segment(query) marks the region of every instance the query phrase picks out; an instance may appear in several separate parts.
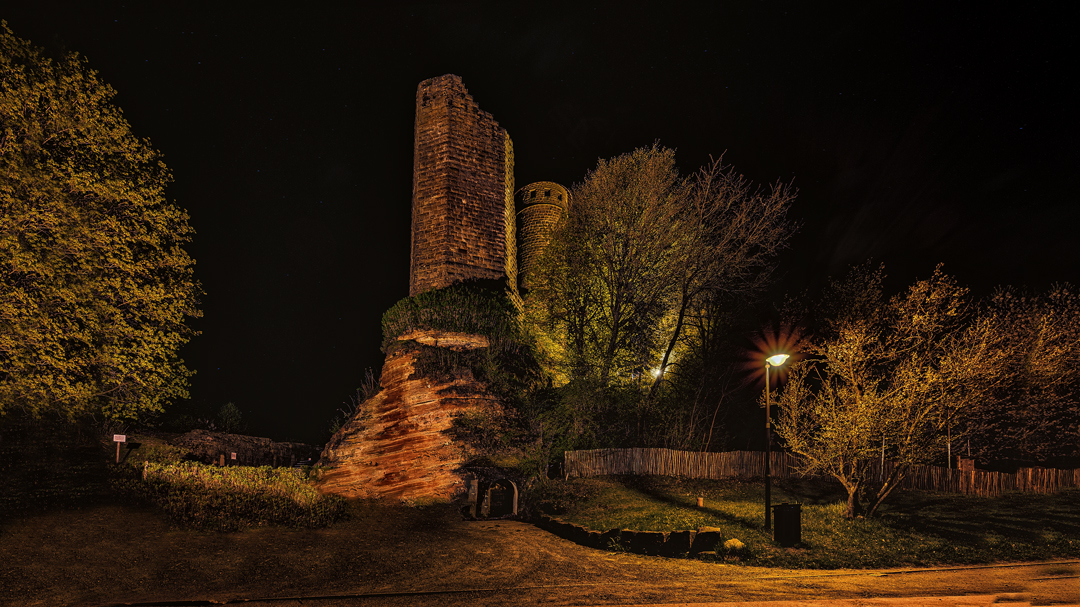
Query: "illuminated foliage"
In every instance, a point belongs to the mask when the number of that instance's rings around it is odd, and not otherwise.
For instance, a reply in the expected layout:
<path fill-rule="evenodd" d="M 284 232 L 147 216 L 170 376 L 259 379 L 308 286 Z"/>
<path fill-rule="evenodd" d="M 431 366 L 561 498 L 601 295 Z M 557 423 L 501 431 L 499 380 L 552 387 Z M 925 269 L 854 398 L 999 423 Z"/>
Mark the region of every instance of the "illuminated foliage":
<path fill-rule="evenodd" d="M 536 293 L 564 337 L 566 347 L 559 364 L 571 377 L 595 379 L 605 386 L 614 378 L 629 378 L 650 366 L 660 345 L 658 327 L 669 304 L 672 288 L 670 278 L 683 220 L 679 213 L 680 202 L 685 198 L 686 186 L 676 170 L 673 151 L 655 147 L 603 161 L 571 193 L 573 202 L 564 221 L 560 223 L 544 255 Z"/>
<path fill-rule="evenodd" d="M 119 479 L 118 488 L 143 496 L 160 507 L 178 523 L 197 528 L 227 532 L 258 526 L 273 525 L 313 528 L 325 527 L 342 518 L 345 510 L 345 499 L 320 494 L 298 469 L 253 466 L 221 467 L 192 462 L 164 463 L 146 462 L 141 469 L 141 478 Z"/>
<path fill-rule="evenodd" d="M 793 365 L 778 401 L 781 415 L 775 429 L 790 451 L 804 457 L 805 472 L 832 476 L 843 484 L 848 494 L 847 518 L 861 514 L 860 496 L 869 500 L 871 516 L 913 465 L 933 463 L 947 451 L 947 443 L 959 434 L 963 422 L 1003 381 L 1008 354 L 1001 325 L 972 312 L 968 292 L 938 267 L 929 279 L 918 281 L 905 292 L 887 301 L 882 294 L 883 269 L 864 265 L 853 269 L 844 281 L 833 281 L 817 306 L 816 331 L 805 347 L 806 359 Z M 882 458 L 898 463 L 886 479 L 872 473 L 871 463 Z"/>
<path fill-rule="evenodd" d="M 710 436 L 716 409 L 711 402 L 722 398 L 710 386 L 727 384 L 716 377 L 724 333 L 731 325 L 733 311 L 742 309 L 768 280 L 774 259 L 794 229 L 786 217 L 795 193 L 781 183 L 763 192 L 718 160 L 689 177 L 679 176 L 673 151 L 656 145 L 602 161 L 573 190 L 570 206 L 543 255 L 526 311 L 527 324 L 535 331 L 538 348 L 559 384 L 576 382 L 567 401 L 581 405 L 567 416 L 584 436 L 619 436 L 636 446 L 651 444 L 683 448 L 695 435 Z"/>
<path fill-rule="evenodd" d="M 443 288 L 430 290 L 400 300 L 382 315 L 383 351 L 389 353 L 400 336 L 412 331 L 425 329 L 476 334 L 486 336 L 495 348 L 512 346 L 519 338 L 516 311 L 503 289 L 489 288 L 478 281 L 457 283 Z"/>
<path fill-rule="evenodd" d="M 999 289 L 988 300 L 981 311 L 987 322 L 996 323 L 1004 337 L 1003 349 L 1007 352 L 1006 377 L 982 402 L 965 424 L 968 431 L 966 442 L 973 454 L 982 457 L 1044 461 L 1050 458 L 1080 455 L 1080 367 L 1076 364 L 1080 355 L 1080 299 L 1072 286 L 1057 285 L 1040 295 L 1024 294 L 1012 288 Z"/>
<path fill-rule="evenodd" d="M 54 61 L 3 25 L 0 37 L 0 281 L 0 414 L 13 407 L 38 415 L 51 411 L 70 417 L 98 412 L 112 418 L 135 418 L 147 412 L 161 411 L 171 400 L 186 397 L 189 372 L 176 354 L 194 333 L 185 323 L 186 318 L 200 316 L 197 299 L 202 290 L 193 277 L 193 261 L 181 247 L 193 237 L 186 212 L 166 200 L 164 190 L 172 176 L 148 141 L 136 137 L 112 100 L 116 92 L 74 53 Z"/>
<path fill-rule="evenodd" d="M 222 431 L 229 433 L 234 433 L 241 429 L 242 425 L 242 412 L 233 402 L 228 402 L 219 409 L 218 418 Z"/>

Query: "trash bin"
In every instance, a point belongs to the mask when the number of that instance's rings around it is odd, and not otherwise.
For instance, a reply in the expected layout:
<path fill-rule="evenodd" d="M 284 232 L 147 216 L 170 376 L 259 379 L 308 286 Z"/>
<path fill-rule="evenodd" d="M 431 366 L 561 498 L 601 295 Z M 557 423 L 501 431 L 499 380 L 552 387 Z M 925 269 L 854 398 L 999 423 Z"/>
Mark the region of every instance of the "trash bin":
<path fill-rule="evenodd" d="M 791 547 L 801 542 L 801 503 L 784 503 L 772 506 L 773 512 L 774 540 L 784 547 Z"/>

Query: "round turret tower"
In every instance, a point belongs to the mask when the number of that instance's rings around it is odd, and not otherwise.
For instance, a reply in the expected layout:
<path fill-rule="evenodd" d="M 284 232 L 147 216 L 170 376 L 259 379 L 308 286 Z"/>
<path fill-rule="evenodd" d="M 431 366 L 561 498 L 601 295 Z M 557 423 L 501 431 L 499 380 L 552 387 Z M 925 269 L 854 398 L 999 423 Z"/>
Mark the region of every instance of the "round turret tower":
<path fill-rule="evenodd" d="M 517 248 L 519 287 L 524 290 L 528 290 L 541 254 L 548 243 L 552 232 L 567 209 L 570 201 L 569 191 L 561 185 L 553 182 L 542 181 L 528 184 L 517 191 L 517 225 L 518 229 Z"/>

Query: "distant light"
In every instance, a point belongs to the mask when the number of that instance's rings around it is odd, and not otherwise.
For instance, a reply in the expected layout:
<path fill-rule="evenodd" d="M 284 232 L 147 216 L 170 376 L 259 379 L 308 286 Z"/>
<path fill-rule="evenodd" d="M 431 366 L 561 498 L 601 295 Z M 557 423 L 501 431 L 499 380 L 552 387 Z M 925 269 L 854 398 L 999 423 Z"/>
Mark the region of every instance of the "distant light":
<path fill-rule="evenodd" d="M 777 354 L 773 356 L 766 359 L 766 361 L 770 366 L 777 367 L 782 365 L 790 356 L 786 354 Z"/>
<path fill-rule="evenodd" d="M 655 378 L 659 377 L 661 371 L 659 368 L 655 368 L 650 371 L 650 373 L 654 379 Z"/>

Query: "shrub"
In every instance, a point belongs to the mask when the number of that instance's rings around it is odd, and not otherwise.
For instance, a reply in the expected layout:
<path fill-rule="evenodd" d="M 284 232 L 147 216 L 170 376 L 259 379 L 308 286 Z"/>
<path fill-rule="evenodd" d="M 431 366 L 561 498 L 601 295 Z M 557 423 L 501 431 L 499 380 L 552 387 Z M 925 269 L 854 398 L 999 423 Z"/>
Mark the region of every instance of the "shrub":
<path fill-rule="evenodd" d="M 185 462 L 165 464 L 147 461 L 143 464 L 141 477 L 123 479 L 117 484 L 121 488 L 141 494 L 162 508 L 177 522 L 197 528 L 221 531 L 234 531 L 254 526 L 277 525 L 314 528 L 326 526 L 343 517 L 346 501 L 339 497 L 322 495 L 307 481 L 303 472 L 293 469 L 265 467 L 217 467 L 194 462 Z"/>
<path fill-rule="evenodd" d="M 234 433 L 240 430 L 242 426 L 242 412 L 234 403 L 228 402 L 219 409 L 218 420 L 223 431 L 227 433 Z"/>
<path fill-rule="evenodd" d="M 136 465 L 146 462 L 151 462 L 159 464 L 169 464 L 182 462 L 189 453 L 187 450 L 167 443 L 144 443 L 140 448 L 133 452 L 136 458 L 132 463 Z"/>
<path fill-rule="evenodd" d="M 493 347 L 499 348 L 504 342 L 515 343 L 519 333 L 516 309 L 504 292 L 469 283 L 460 283 L 449 287 L 428 291 L 400 300 L 384 314 L 382 319 L 383 337 L 382 350 L 388 353 L 395 340 L 402 335 L 414 330 L 426 329 L 477 334 L 488 337 Z"/>

